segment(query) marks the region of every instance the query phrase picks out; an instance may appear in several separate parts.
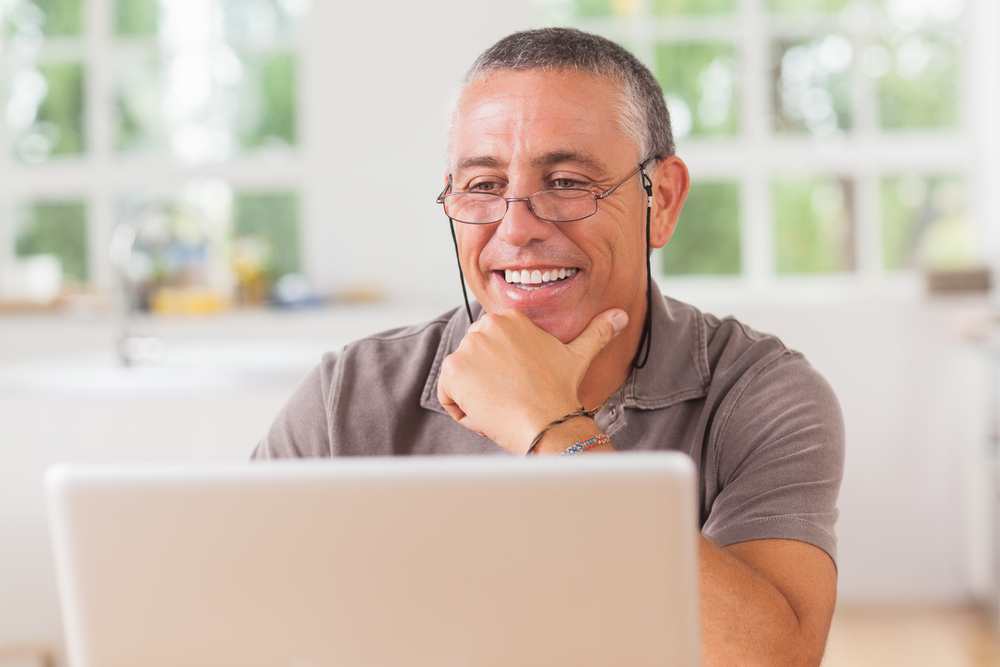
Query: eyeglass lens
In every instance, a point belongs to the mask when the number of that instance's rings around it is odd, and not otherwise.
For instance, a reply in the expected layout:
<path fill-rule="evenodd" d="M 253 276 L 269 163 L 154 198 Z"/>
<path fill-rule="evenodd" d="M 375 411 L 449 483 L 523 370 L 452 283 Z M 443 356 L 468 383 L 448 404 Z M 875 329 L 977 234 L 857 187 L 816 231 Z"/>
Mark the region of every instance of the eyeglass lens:
<path fill-rule="evenodd" d="M 547 190 L 536 193 L 530 197 L 529 205 L 536 216 L 545 220 L 558 222 L 579 220 L 593 215 L 597 209 L 596 198 L 591 191 L 577 189 Z M 477 224 L 487 224 L 500 221 L 506 213 L 509 204 L 507 200 L 501 196 L 488 193 L 453 193 L 444 197 L 444 204 L 447 215 L 456 221 Z"/>

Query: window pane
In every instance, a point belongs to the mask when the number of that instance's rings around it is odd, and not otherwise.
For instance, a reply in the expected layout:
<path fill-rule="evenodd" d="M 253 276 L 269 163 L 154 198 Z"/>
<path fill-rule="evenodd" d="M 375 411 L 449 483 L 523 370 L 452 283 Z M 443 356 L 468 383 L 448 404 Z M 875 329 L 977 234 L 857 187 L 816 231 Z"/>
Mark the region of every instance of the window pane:
<path fill-rule="evenodd" d="M 928 1 L 902 0 L 875 0 L 874 5 L 883 10 L 891 23 L 903 29 L 910 29 L 922 24 L 938 24 L 953 23 L 959 20 L 966 9 L 966 5 L 971 4 L 968 0 L 932 0 Z"/>
<path fill-rule="evenodd" d="M 220 179 L 199 179 L 188 183 L 174 196 L 129 195 L 120 202 L 121 217 L 115 232 L 112 247 L 120 249 L 113 254 L 117 274 L 127 276 L 126 293 L 137 308 L 163 314 L 178 313 L 196 314 L 217 311 L 226 307 L 230 301 L 234 283 L 228 249 L 233 197 L 230 186 Z M 116 240 L 134 238 L 127 253 L 122 251 L 129 243 L 118 244 Z M 131 229 L 133 233 L 119 234 L 122 228 Z"/>
<path fill-rule="evenodd" d="M 656 59 L 656 73 L 667 98 L 675 137 L 679 139 L 688 136 L 731 136 L 737 133 L 737 93 L 738 73 L 737 58 L 733 45 L 724 43 L 662 43 L 657 46 Z"/>
<path fill-rule="evenodd" d="M 599 17 L 603 17 L 628 14 L 629 3 L 620 1 L 610 0 L 575 0 L 575 15 L 582 18 Z"/>
<path fill-rule="evenodd" d="M 653 13 L 662 16 L 671 16 L 695 14 L 720 14 L 731 13 L 735 11 L 735 0 L 653 0 Z"/>
<path fill-rule="evenodd" d="M 157 0 L 117 0 L 115 4 L 115 34 L 122 36 L 138 36 L 155 35 L 158 29 L 159 21 L 159 6 Z"/>
<path fill-rule="evenodd" d="M 224 30 L 227 40 L 240 40 L 247 39 L 255 41 L 271 40 L 292 35 L 296 32 L 298 25 L 308 6 L 308 0 L 222 0 Z"/>
<path fill-rule="evenodd" d="M 82 29 L 82 0 L 14 0 L 8 2 L 4 12 L 7 16 L 5 32 L 25 35 L 40 34 L 46 37 L 64 37 L 81 35 Z"/>
<path fill-rule="evenodd" d="M 162 112 L 163 96 L 163 65 L 158 55 L 133 53 L 131 57 L 120 57 L 115 59 L 115 95 L 116 149 L 121 152 L 161 152 L 167 149 L 168 144 Z"/>
<path fill-rule="evenodd" d="M 36 68 L 22 68 L 12 76 L 7 118 L 13 137 L 14 152 L 20 160 L 30 163 L 41 163 L 55 155 L 74 155 L 84 152 L 83 104 L 84 74 L 83 65 L 77 62 L 43 64 Z"/>
<path fill-rule="evenodd" d="M 240 143 L 243 148 L 250 149 L 267 145 L 294 145 L 296 141 L 296 111 L 295 96 L 296 80 L 294 55 L 287 53 L 270 53 L 243 56 L 244 78 L 239 94 L 242 101 L 240 123 Z"/>
<path fill-rule="evenodd" d="M 855 264 L 852 213 L 853 186 L 849 180 L 828 178 L 806 179 L 784 179 L 774 182 L 773 194 L 777 271 L 782 274 L 807 273 L 822 273 L 853 270 Z"/>
<path fill-rule="evenodd" d="M 275 145 L 293 145 L 297 142 L 296 60 L 293 54 L 285 52 L 238 53 L 224 45 L 212 54 L 198 53 L 165 58 L 153 53 L 137 55 L 134 49 L 129 49 L 129 57 L 117 58 L 115 76 L 117 123 L 116 142 L 118 150 L 124 152 L 152 152 L 169 151 L 184 160 L 195 163 L 228 159 L 240 152 Z"/>
<path fill-rule="evenodd" d="M 804 13 L 827 12 L 835 12 L 847 7 L 853 0 L 768 0 L 768 7 L 772 12 L 781 13 Z"/>
<path fill-rule="evenodd" d="M 17 207 L 15 211 L 16 255 L 22 257 L 44 254 L 51 254 L 58 257 L 62 265 L 64 280 L 83 283 L 88 279 L 89 273 L 87 247 L 87 226 L 85 205 L 81 202 L 37 202 Z"/>
<path fill-rule="evenodd" d="M 851 40 L 843 34 L 831 34 L 804 41 L 774 43 L 774 90 L 775 130 L 785 133 L 805 133 L 820 136 L 825 136 L 851 128 L 851 105 L 850 72 L 854 49 Z"/>
<path fill-rule="evenodd" d="M 956 127 L 959 120 L 959 68 L 958 57 L 959 45 L 957 36 L 949 34 L 924 35 L 916 33 L 900 33 L 892 39 L 872 48 L 866 61 L 872 74 L 878 77 L 878 93 L 881 127 L 887 129 L 910 128 Z"/>
<path fill-rule="evenodd" d="M 259 253 L 260 270 L 273 280 L 290 273 L 298 273 L 301 269 L 299 224 L 298 213 L 298 197 L 293 193 L 237 193 L 234 200 L 233 223 L 234 250 L 239 257 L 240 253 Z"/>
<path fill-rule="evenodd" d="M 666 275 L 714 274 L 740 274 L 741 268 L 739 211 L 740 206 L 738 185 L 733 182 L 703 182 L 692 184 L 674 233 L 669 242 L 660 252 L 662 272 Z"/>
<path fill-rule="evenodd" d="M 965 213 L 963 180 L 959 177 L 953 176 L 907 174 L 884 178 L 881 186 L 884 265 L 887 270 L 899 270 L 926 266 L 959 268 L 972 263 L 971 233 Z"/>

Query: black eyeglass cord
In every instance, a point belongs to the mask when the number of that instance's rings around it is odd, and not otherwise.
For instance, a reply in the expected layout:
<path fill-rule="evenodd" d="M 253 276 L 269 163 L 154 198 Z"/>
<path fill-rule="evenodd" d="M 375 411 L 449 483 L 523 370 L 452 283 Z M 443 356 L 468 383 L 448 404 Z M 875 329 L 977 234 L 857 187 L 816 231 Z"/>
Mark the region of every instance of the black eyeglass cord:
<path fill-rule="evenodd" d="M 642 369 L 647 363 L 651 346 L 652 324 L 652 304 L 650 246 L 650 227 L 652 184 L 644 169 L 641 169 L 643 185 L 648 197 L 647 203 L 646 226 L 645 234 L 646 240 L 646 256 L 647 288 L 646 293 L 647 305 L 642 337 L 632 364 L 635 369 Z M 464 301 L 470 325 L 474 322 L 468 297 L 464 276 L 461 265 L 456 233 L 453 219 L 449 217 L 450 228 L 456 255 Z M 639 360 L 642 355 L 641 363 Z"/>
<path fill-rule="evenodd" d="M 449 217 L 451 233 L 455 249 L 464 301 L 470 325 L 474 322 L 473 318 L 467 292 L 464 276 L 461 265 L 456 233 L 453 219 Z"/>
<path fill-rule="evenodd" d="M 632 366 L 637 369 L 643 368 L 647 363 L 651 347 L 652 327 L 652 302 L 650 248 L 650 226 L 652 191 L 652 183 L 644 169 L 645 161 L 641 166 L 642 183 L 647 195 L 646 234 L 646 262 L 647 284 L 646 297 L 647 305 L 642 337 Z M 642 362 L 638 361 L 642 354 Z"/>

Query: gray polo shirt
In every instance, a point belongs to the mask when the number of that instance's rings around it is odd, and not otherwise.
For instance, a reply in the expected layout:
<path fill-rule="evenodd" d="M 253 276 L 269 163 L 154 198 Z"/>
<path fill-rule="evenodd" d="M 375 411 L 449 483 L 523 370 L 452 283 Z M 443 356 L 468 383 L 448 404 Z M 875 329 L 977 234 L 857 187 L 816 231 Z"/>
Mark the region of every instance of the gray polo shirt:
<path fill-rule="evenodd" d="M 792 539 L 812 544 L 826 551 L 836 562 L 836 502 L 843 470 L 844 432 L 839 405 L 830 387 L 800 354 L 786 348 L 777 338 L 755 332 L 732 318 L 718 319 L 691 306 L 662 296 L 654 285 L 652 347 L 646 367 L 634 371 L 594 418 L 619 450 L 679 450 L 690 455 L 699 468 L 700 520 L 704 535 L 720 546 L 757 539 Z M 253 454 L 255 458 L 463 454 L 509 455 L 500 446 L 454 422 L 437 400 L 437 383 L 443 359 L 458 348 L 469 323 L 464 309 L 459 308 L 429 322 L 372 336 L 325 355 L 291 398 Z"/>

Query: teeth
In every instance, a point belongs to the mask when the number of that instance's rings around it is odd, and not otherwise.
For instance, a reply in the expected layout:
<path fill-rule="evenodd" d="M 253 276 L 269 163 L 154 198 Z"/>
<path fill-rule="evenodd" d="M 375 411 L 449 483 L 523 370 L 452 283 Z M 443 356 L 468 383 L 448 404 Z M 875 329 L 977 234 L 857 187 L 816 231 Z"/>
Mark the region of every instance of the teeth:
<path fill-rule="evenodd" d="M 551 269 L 543 272 L 540 270 L 517 270 L 505 269 L 505 279 L 508 283 L 515 284 L 520 284 L 525 286 L 532 285 L 539 285 L 564 279 L 572 276 L 579 270 L 574 268 L 564 268 L 560 269 Z M 530 290 L 539 289 L 534 287 L 523 287 Z"/>

